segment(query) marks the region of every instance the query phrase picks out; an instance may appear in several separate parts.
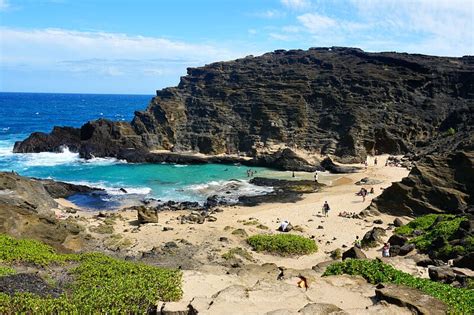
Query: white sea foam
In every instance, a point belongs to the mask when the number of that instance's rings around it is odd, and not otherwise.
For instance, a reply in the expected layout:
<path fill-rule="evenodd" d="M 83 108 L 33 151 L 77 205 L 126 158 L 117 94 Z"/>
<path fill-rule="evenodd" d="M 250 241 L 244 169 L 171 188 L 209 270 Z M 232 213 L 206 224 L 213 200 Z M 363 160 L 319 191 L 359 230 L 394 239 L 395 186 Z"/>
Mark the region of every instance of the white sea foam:
<path fill-rule="evenodd" d="M 189 165 L 179 164 L 174 164 L 173 167 L 179 168 L 183 168 L 188 166 Z"/>
<path fill-rule="evenodd" d="M 112 196 L 129 195 L 133 194 L 134 195 L 146 195 L 150 193 L 152 189 L 148 187 L 133 187 L 117 185 L 112 187 L 109 183 L 106 183 L 102 181 L 98 182 L 82 181 L 66 181 L 69 183 L 77 185 L 82 185 L 102 189 L 104 189 L 107 194 Z M 126 192 L 121 190 L 123 188 Z"/>
<path fill-rule="evenodd" d="M 21 154 L 23 161 L 24 166 L 28 167 L 41 166 L 55 166 L 65 164 L 69 164 L 77 162 L 80 160 L 78 153 L 71 152 L 66 146 L 60 153 L 45 152 L 37 153 L 25 153 Z"/>
<path fill-rule="evenodd" d="M 240 196 L 254 196 L 263 195 L 269 193 L 273 191 L 273 187 L 268 187 L 258 186 L 251 184 L 247 181 L 243 180 L 232 180 L 228 181 L 213 181 L 206 183 L 187 186 L 185 190 L 198 195 L 207 197 L 215 195 L 219 197 L 224 199 L 229 202 L 237 202 Z"/>

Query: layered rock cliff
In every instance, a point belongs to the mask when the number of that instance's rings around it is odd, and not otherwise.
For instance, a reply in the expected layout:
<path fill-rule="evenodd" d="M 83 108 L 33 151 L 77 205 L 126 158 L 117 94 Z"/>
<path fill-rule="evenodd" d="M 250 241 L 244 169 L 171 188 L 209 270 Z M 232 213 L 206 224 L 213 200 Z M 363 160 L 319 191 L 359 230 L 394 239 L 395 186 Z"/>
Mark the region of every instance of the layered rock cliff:
<path fill-rule="evenodd" d="M 388 188 L 378 197 L 374 199 L 369 209 L 373 208 L 383 212 L 395 215 L 406 215 L 410 216 L 431 213 L 459 213 L 466 212 L 474 203 L 474 151 L 469 152 L 459 152 L 445 156 L 439 156 L 429 155 L 421 159 L 411 171 L 409 175 L 400 182 L 394 183 Z"/>
<path fill-rule="evenodd" d="M 364 161 L 367 154 L 378 153 L 401 154 L 425 149 L 435 140 L 442 141 L 446 132 L 455 130 L 457 140 L 449 143 L 456 148 L 472 147 L 472 137 L 468 140 L 472 125 L 466 122 L 473 113 L 474 101 L 474 57 L 450 58 L 398 53 L 368 53 L 359 49 L 333 47 L 286 51 L 280 50 L 257 57 L 251 56 L 233 61 L 215 63 L 199 68 L 188 68 L 188 75 L 182 77 L 178 86 L 158 91 L 145 111 L 137 111 L 131 124 L 100 120 L 87 123 L 81 128 L 55 128 L 51 134 L 36 133 L 14 147 L 16 152 L 58 151 L 63 144 L 85 156 L 126 156 L 133 160 L 133 152 L 143 153 L 155 149 L 168 149 L 176 152 L 193 151 L 209 154 L 242 152 L 252 156 L 284 146 L 297 147 L 308 152 L 335 156 L 341 162 Z"/>

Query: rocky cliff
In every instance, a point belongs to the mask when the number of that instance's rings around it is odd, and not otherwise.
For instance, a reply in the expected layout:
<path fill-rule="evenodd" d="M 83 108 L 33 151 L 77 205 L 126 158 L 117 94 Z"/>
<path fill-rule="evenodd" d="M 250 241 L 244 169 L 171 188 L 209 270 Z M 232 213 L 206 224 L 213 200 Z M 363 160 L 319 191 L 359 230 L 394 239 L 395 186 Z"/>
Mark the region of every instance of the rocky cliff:
<path fill-rule="evenodd" d="M 401 182 L 394 183 L 388 188 L 377 198 L 373 200 L 370 208 L 395 215 L 406 215 L 410 216 L 431 213 L 460 213 L 470 211 L 469 209 L 474 203 L 474 151 L 469 152 L 459 152 L 445 156 L 433 155 L 429 155 L 421 159 L 411 171 L 408 177 L 404 178 Z"/>
<path fill-rule="evenodd" d="M 399 53 L 368 53 L 359 49 L 334 47 L 303 50 L 279 50 L 256 57 L 250 56 L 233 61 L 215 63 L 199 68 L 189 68 L 186 76 L 182 77 L 178 86 L 158 91 L 145 111 L 137 111 L 131 124 L 102 120 L 86 123 L 81 129 L 58 127 L 50 134 L 36 133 L 15 145 L 15 152 L 58 151 L 63 144 L 85 156 L 124 156 L 133 160 L 133 152 L 139 154 L 156 149 L 168 149 L 176 152 L 193 151 L 209 154 L 242 152 L 252 156 L 284 146 L 297 147 L 311 153 L 332 154 L 341 162 L 363 161 L 368 153 L 402 154 L 428 148 L 434 139 L 441 141 L 447 133 L 456 138 L 449 143 L 457 148 L 472 147 L 472 122 L 474 99 L 474 57 L 451 58 Z"/>
<path fill-rule="evenodd" d="M 61 197 L 72 194 L 77 191 L 82 191 L 90 188 L 57 182 L 36 180 L 20 176 L 14 173 L 0 172 L 0 233 L 9 235 L 20 238 L 30 238 L 42 241 L 58 249 L 64 250 L 66 249 L 77 250 L 82 248 L 87 245 L 82 232 L 83 228 L 74 220 L 59 220 L 53 211 L 59 206 L 53 198 L 51 194 L 55 197 Z"/>

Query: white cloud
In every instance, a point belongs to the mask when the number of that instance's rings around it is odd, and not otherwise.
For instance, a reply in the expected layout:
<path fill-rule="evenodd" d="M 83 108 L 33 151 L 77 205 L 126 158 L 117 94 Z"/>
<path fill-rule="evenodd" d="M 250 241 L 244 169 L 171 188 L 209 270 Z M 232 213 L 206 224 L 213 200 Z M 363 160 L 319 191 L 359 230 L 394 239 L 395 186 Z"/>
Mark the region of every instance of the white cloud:
<path fill-rule="evenodd" d="M 286 13 L 278 10 L 272 9 L 270 9 L 265 11 L 254 13 L 253 15 L 260 18 L 270 19 L 274 19 L 281 18 L 286 16 Z"/>
<path fill-rule="evenodd" d="M 144 73 L 151 74 L 150 69 L 157 74 L 169 73 L 182 74 L 186 67 L 201 65 L 214 61 L 233 59 L 240 55 L 225 49 L 205 44 L 194 44 L 163 38 L 146 37 L 104 32 L 84 32 L 59 29 L 48 29 L 26 30 L 7 28 L 0 28 L 0 35 L 2 39 L 0 46 L 2 52 L 0 60 L 2 67 L 13 67 L 36 70 L 58 70 L 79 73 L 93 72 L 106 76 L 120 76 L 129 73 Z"/>
<path fill-rule="evenodd" d="M 293 10 L 303 10 L 307 9 L 311 6 L 311 2 L 308 0 L 281 0 L 281 4 L 286 7 Z"/>
<path fill-rule="evenodd" d="M 10 6 L 9 2 L 7 1 L 9 0 L 0 0 L 0 11 L 4 11 L 8 9 Z"/>
<path fill-rule="evenodd" d="M 298 20 L 309 32 L 314 33 L 327 30 L 327 29 L 336 27 L 338 22 L 334 19 L 315 13 L 307 13 L 297 17 Z"/>

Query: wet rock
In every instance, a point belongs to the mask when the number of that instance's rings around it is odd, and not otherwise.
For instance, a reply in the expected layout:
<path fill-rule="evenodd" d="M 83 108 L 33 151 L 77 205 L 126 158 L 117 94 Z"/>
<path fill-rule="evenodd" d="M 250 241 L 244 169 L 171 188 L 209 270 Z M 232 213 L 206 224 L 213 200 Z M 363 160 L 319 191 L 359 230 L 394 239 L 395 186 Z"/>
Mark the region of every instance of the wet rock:
<path fill-rule="evenodd" d="M 362 170 L 362 168 L 349 166 L 338 165 L 333 162 L 331 158 L 328 157 L 321 161 L 321 166 L 328 171 L 332 173 L 339 174 L 350 173 L 354 173 L 358 172 Z"/>
<path fill-rule="evenodd" d="M 407 308 L 416 314 L 439 315 L 448 313 L 448 306 L 439 300 L 416 289 L 410 288 L 405 286 L 389 284 L 384 284 L 384 285 L 376 289 L 375 293 L 377 298 L 399 306 Z"/>
<path fill-rule="evenodd" d="M 349 259 L 347 258 L 358 259 L 366 259 L 367 257 L 361 249 L 356 247 L 353 247 L 343 253 L 342 256 L 342 260 Z"/>

